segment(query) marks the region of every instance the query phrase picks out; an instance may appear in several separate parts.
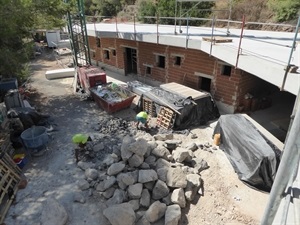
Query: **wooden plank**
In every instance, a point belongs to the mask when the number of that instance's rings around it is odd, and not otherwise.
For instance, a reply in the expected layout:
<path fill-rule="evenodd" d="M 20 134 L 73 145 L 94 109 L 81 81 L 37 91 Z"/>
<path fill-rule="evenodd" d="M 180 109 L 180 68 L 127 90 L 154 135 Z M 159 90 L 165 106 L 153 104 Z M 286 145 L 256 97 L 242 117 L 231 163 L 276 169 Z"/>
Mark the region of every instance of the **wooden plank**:
<path fill-rule="evenodd" d="M 211 42 L 211 41 L 215 43 L 227 43 L 232 42 L 232 39 L 218 36 L 214 36 L 213 38 L 209 37 L 202 37 L 202 40 L 206 41 Z"/>
<path fill-rule="evenodd" d="M 172 93 L 177 94 L 185 98 L 190 97 L 191 97 L 195 100 L 208 96 L 208 93 L 203 92 L 199 91 L 193 89 L 177 83 L 173 82 L 169 83 L 160 85 L 161 88 Z"/>

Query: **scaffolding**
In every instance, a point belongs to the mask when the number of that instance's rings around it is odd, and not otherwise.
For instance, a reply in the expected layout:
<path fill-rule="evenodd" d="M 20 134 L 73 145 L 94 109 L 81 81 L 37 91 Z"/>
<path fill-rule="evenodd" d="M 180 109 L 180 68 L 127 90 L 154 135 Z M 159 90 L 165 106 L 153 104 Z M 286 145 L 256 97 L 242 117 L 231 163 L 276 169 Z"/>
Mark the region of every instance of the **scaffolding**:
<path fill-rule="evenodd" d="M 77 0 L 77 9 L 75 13 L 71 13 L 69 10 L 67 13 L 68 27 L 68 31 L 69 33 L 71 46 L 73 53 L 73 62 L 75 66 L 78 66 L 91 65 L 90 51 L 89 46 L 86 25 L 84 10 L 84 4 L 83 0 Z"/>

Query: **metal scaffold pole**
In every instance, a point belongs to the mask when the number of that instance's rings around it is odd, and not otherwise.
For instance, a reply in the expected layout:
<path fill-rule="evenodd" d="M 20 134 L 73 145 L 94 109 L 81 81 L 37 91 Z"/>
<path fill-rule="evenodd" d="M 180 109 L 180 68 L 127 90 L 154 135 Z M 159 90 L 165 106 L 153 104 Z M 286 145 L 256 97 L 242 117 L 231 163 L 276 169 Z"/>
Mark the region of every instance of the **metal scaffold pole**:
<path fill-rule="evenodd" d="M 76 13 L 72 14 L 69 12 L 67 13 L 68 21 L 68 29 L 70 37 L 71 45 L 73 53 L 73 59 L 75 66 L 84 65 L 91 65 L 90 51 L 89 47 L 87 31 L 86 24 L 84 9 L 84 5 L 83 0 L 77 0 L 77 8 Z"/>
<path fill-rule="evenodd" d="M 287 187 L 288 183 L 292 183 L 291 179 L 293 179 L 295 170 L 299 166 L 300 154 L 300 141 L 299 137 L 300 129 L 300 110 L 298 109 L 295 114 L 295 117 L 285 144 L 284 149 L 279 167 L 271 190 L 268 203 L 263 216 L 261 223 L 261 225 L 271 225 L 274 220 L 285 191 Z M 299 87 L 298 98 L 300 95 L 300 89 Z"/>

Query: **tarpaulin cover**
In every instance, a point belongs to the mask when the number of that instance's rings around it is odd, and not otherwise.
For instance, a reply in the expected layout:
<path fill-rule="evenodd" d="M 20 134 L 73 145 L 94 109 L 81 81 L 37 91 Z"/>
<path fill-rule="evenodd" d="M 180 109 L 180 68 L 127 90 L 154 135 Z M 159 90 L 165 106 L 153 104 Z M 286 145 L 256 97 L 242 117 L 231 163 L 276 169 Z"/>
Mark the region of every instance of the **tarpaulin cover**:
<path fill-rule="evenodd" d="M 173 129 L 177 129 L 179 130 L 188 128 L 192 126 L 204 125 L 210 120 L 215 119 L 219 117 L 219 112 L 210 95 L 207 92 L 207 96 L 200 99 L 194 101 L 191 97 L 185 98 L 179 95 L 162 89 L 163 88 L 156 87 L 144 93 L 143 96 L 149 99 L 156 103 L 157 108 L 160 106 L 165 106 L 177 111 L 181 114 L 176 114 L 176 117 Z M 142 101 L 142 98 L 139 100 Z"/>
<path fill-rule="evenodd" d="M 239 179 L 254 187 L 264 191 L 270 191 L 274 180 L 279 163 L 280 151 L 255 128 L 253 124 L 242 115 L 238 114 L 232 115 L 222 115 L 219 119 L 214 131 L 214 134 L 220 133 L 221 139 L 221 143 L 220 147 L 225 153 L 232 165 L 235 171 L 238 175 Z"/>

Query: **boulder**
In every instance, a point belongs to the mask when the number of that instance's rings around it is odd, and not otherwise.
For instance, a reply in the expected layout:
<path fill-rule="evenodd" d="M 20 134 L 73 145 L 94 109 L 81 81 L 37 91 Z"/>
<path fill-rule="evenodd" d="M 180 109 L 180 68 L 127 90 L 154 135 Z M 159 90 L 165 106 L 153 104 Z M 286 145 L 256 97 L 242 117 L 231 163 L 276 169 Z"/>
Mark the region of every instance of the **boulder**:
<path fill-rule="evenodd" d="M 155 170 L 151 169 L 149 170 L 139 170 L 138 182 L 140 183 L 144 183 L 154 181 L 158 179 L 158 176 Z"/>
<path fill-rule="evenodd" d="M 134 225 L 135 223 L 136 216 L 134 211 L 129 203 L 122 203 L 124 204 L 120 204 L 109 207 L 103 211 L 103 215 L 107 218 L 112 225 Z"/>
<path fill-rule="evenodd" d="M 157 147 L 157 143 L 154 141 L 149 141 L 148 144 L 148 150 L 150 150 L 150 154 L 151 153 L 153 149 Z"/>
<path fill-rule="evenodd" d="M 177 167 L 178 168 L 169 168 L 167 175 L 167 184 L 169 187 L 180 188 L 185 188 L 187 185 L 186 175 L 184 173 L 181 169 Z"/>
<path fill-rule="evenodd" d="M 172 155 L 174 159 L 176 162 L 180 162 L 180 163 L 186 160 L 186 158 L 190 156 L 190 155 L 187 149 L 182 148 L 178 148 L 172 152 Z"/>
<path fill-rule="evenodd" d="M 141 206 L 148 208 L 150 205 L 150 199 L 151 197 L 149 192 L 148 189 L 143 189 L 141 196 L 140 203 Z"/>
<path fill-rule="evenodd" d="M 167 134 L 157 134 L 153 136 L 155 140 L 164 141 L 173 139 L 173 134 L 171 133 Z"/>
<path fill-rule="evenodd" d="M 85 179 L 81 179 L 77 181 L 77 185 L 80 191 L 81 190 L 86 190 L 90 187 L 88 181 L 84 180 Z"/>
<path fill-rule="evenodd" d="M 157 180 L 157 181 L 153 189 L 152 193 L 152 197 L 154 200 L 158 200 L 163 198 L 167 196 L 169 193 L 169 189 L 165 182 L 161 181 L 162 180 Z"/>
<path fill-rule="evenodd" d="M 171 205 L 167 207 L 165 215 L 165 225 L 178 225 L 178 223 L 181 217 L 181 209 L 179 205 L 175 204 L 173 205 Z"/>
<path fill-rule="evenodd" d="M 90 168 L 86 170 L 85 171 L 85 175 L 88 180 L 96 180 L 98 177 L 98 171 L 95 169 Z"/>
<path fill-rule="evenodd" d="M 139 167 L 144 161 L 144 156 L 141 156 L 137 154 L 134 154 L 133 156 L 129 158 L 128 162 L 130 167 Z"/>
<path fill-rule="evenodd" d="M 142 169 L 150 169 L 150 168 L 149 164 L 148 164 L 144 162 L 140 165 L 141 170 Z"/>
<path fill-rule="evenodd" d="M 76 192 L 74 195 L 74 199 L 73 200 L 74 202 L 78 202 L 84 204 L 86 200 L 85 199 L 82 193 L 80 193 Z"/>
<path fill-rule="evenodd" d="M 118 184 L 120 188 L 124 189 L 128 186 L 133 184 L 137 182 L 138 178 L 138 171 L 134 171 L 132 172 L 122 173 L 118 174 L 117 179 Z"/>
<path fill-rule="evenodd" d="M 197 193 L 197 190 L 200 188 L 195 187 L 192 183 L 188 182 L 187 187 L 185 189 L 185 196 L 186 200 L 192 202 L 195 197 Z"/>
<path fill-rule="evenodd" d="M 107 167 L 111 165 L 116 162 L 115 156 L 114 158 L 110 153 L 109 156 L 108 154 L 102 162 L 103 166 Z"/>
<path fill-rule="evenodd" d="M 80 160 L 77 164 L 78 167 L 84 171 L 90 168 L 93 168 L 94 166 L 94 164 L 81 161 Z"/>
<path fill-rule="evenodd" d="M 186 202 L 184 190 L 181 188 L 177 189 L 175 189 L 172 194 L 171 196 L 171 200 L 174 204 L 178 204 L 181 208 L 184 208 L 186 206 Z"/>
<path fill-rule="evenodd" d="M 153 223 L 157 221 L 164 216 L 165 212 L 167 207 L 166 204 L 162 203 L 159 201 L 155 201 L 149 208 L 146 212 L 145 214 L 145 218 L 150 222 Z"/>
<path fill-rule="evenodd" d="M 116 189 L 117 188 L 111 187 L 109 188 L 101 194 L 107 199 L 111 198 L 113 195 Z"/>
<path fill-rule="evenodd" d="M 162 168 L 157 169 L 158 179 L 163 181 L 166 182 L 167 180 L 167 175 L 168 169 L 164 167 Z"/>
<path fill-rule="evenodd" d="M 171 197 L 172 193 L 169 193 L 168 196 L 164 197 L 162 200 L 162 202 L 166 204 L 167 206 L 173 204 L 171 200 Z"/>
<path fill-rule="evenodd" d="M 125 163 L 123 162 L 117 162 L 119 163 L 115 163 L 110 166 L 107 171 L 107 173 L 110 177 L 111 176 L 115 175 L 121 172 L 125 167 Z"/>
<path fill-rule="evenodd" d="M 41 224 L 46 225 L 54 225 L 52 224 L 59 225 L 64 225 L 66 224 L 68 219 L 68 215 L 67 212 L 63 206 L 54 199 L 52 198 L 48 198 L 43 204 L 43 206 L 41 216 Z"/>
<path fill-rule="evenodd" d="M 187 187 L 185 189 L 185 196 L 187 201 L 192 201 L 195 197 L 202 183 L 201 177 L 197 174 L 188 174 L 187 177 Z"/>
<path fill-rule="evenodd" d="M 139 209 L 140 205 L 139 201 L 140 203 L 140 200 L 138 199 L 135 199 L 131 200 L 128 202 L 132 207 L 134 211 L 137 211 Z"/>
<path fill-rule="evenodd" d="M 151 225 L 151 223 L 147 220 L 145 216 L 143 216 L 137 221 L 136 225 Z"/>
<path fill-rule="evenodd" d="M 111 198 L 106 201 L 106 205 L 109 206 L 115 205 L 123 203 L 126 198 L 126 195 L 124 191 L 120 189 L 116 189 L 114 193 L 112 198 Z"/>
<path fill-rule="evenodd" d="M 188 150 L 195 151 L 199 148 L 198 147 L 196 143 L 190 143 L 185 146 L 185 148 Z"/>
<path fill-rule="evenodd" d="M 145 163 L 146 163 L 152 168 L 154 168 L 155 167 L 156 157 L 152 155 L 151 155 L 146 158 L 145 159 Z"/>
<path fill-rule="evenodd" d="M 113 176 L 109 176 L 111 177 L 107 177 L 107 179 L 103 181 L 102 181 L 97 185 L 96 190 L 99 191 L 103 192 L 104 191 L 113 186 L 116 181 L 116 178 Z"/>
<path fill-rule="evenodd" d="M 105 149 L 103 148 L 105 147 L 103 143 L 104 142 L 101 142 L 93 146 L 93 151 L 98 152 Z"/>
<path fill-rule="evenodd" d="M 158 145 L 157 147 L 153 149 L 151 154 L 157 157 L 167 159 L 167 156 L 170 155 L 170 151 L 168 149 L 161 145 Z"/>
<path fill-rule="evenodd" d="M 160 158 L 156 161 L 156 170 L 158 170 L 160 168 L 165 168 L 163 167 L 168 168 L 171 166 L 171 163 L 164 159 Z"/>
<path fill-rule="evenodd" d="M 128 149 L 131 144 L 135 141 L 132 137 L 128 136 L 125 136 L 122 142 L 121 151 L 121 157 L 123 161 L 127 161 L 133 154 L 134 153 L 128 150 Z"/>
<path fill-rule="evenodd" d="M 156 182 L 155 181 L 151 181 L 151 182 L 144 183 L 144 187 L 150 191 L 152 191 Z"/>
<path fill-rule="evenodd" d="M 127 191 L 128 193 L 128 197 L 131 199 L 137 199 L 141 197 L 142 192 L 143 188 L 143 184 L 141 183 L 137 183 L 129 186 Z"/>
<path fill-rule="evenodd" d="M 196 174 L 188 174 L 186 177 L 187 181 L 193 184 L 194 186 L 199 187 L 201 186 L 201 179 L 200 175 Z"/>
<path fill-rule="evenodd" d="M 209 168 L 208 164 L 205 160 L 197 158 L 195 158 L 191 161 L 193 162 L 191 163 L 194 168 L 195 169 L 197 173 L 199 173 L 204 170 Z"/>
<path fill-rule="evenodd" d="M 144 156 L 148 149 L 148 144 L 146 140 L 142 138 L 138 138 L 136 141 L 136 142 L 130 144 L 128 148 L 129 151 L 138 155 L 143 156 Z"/>

